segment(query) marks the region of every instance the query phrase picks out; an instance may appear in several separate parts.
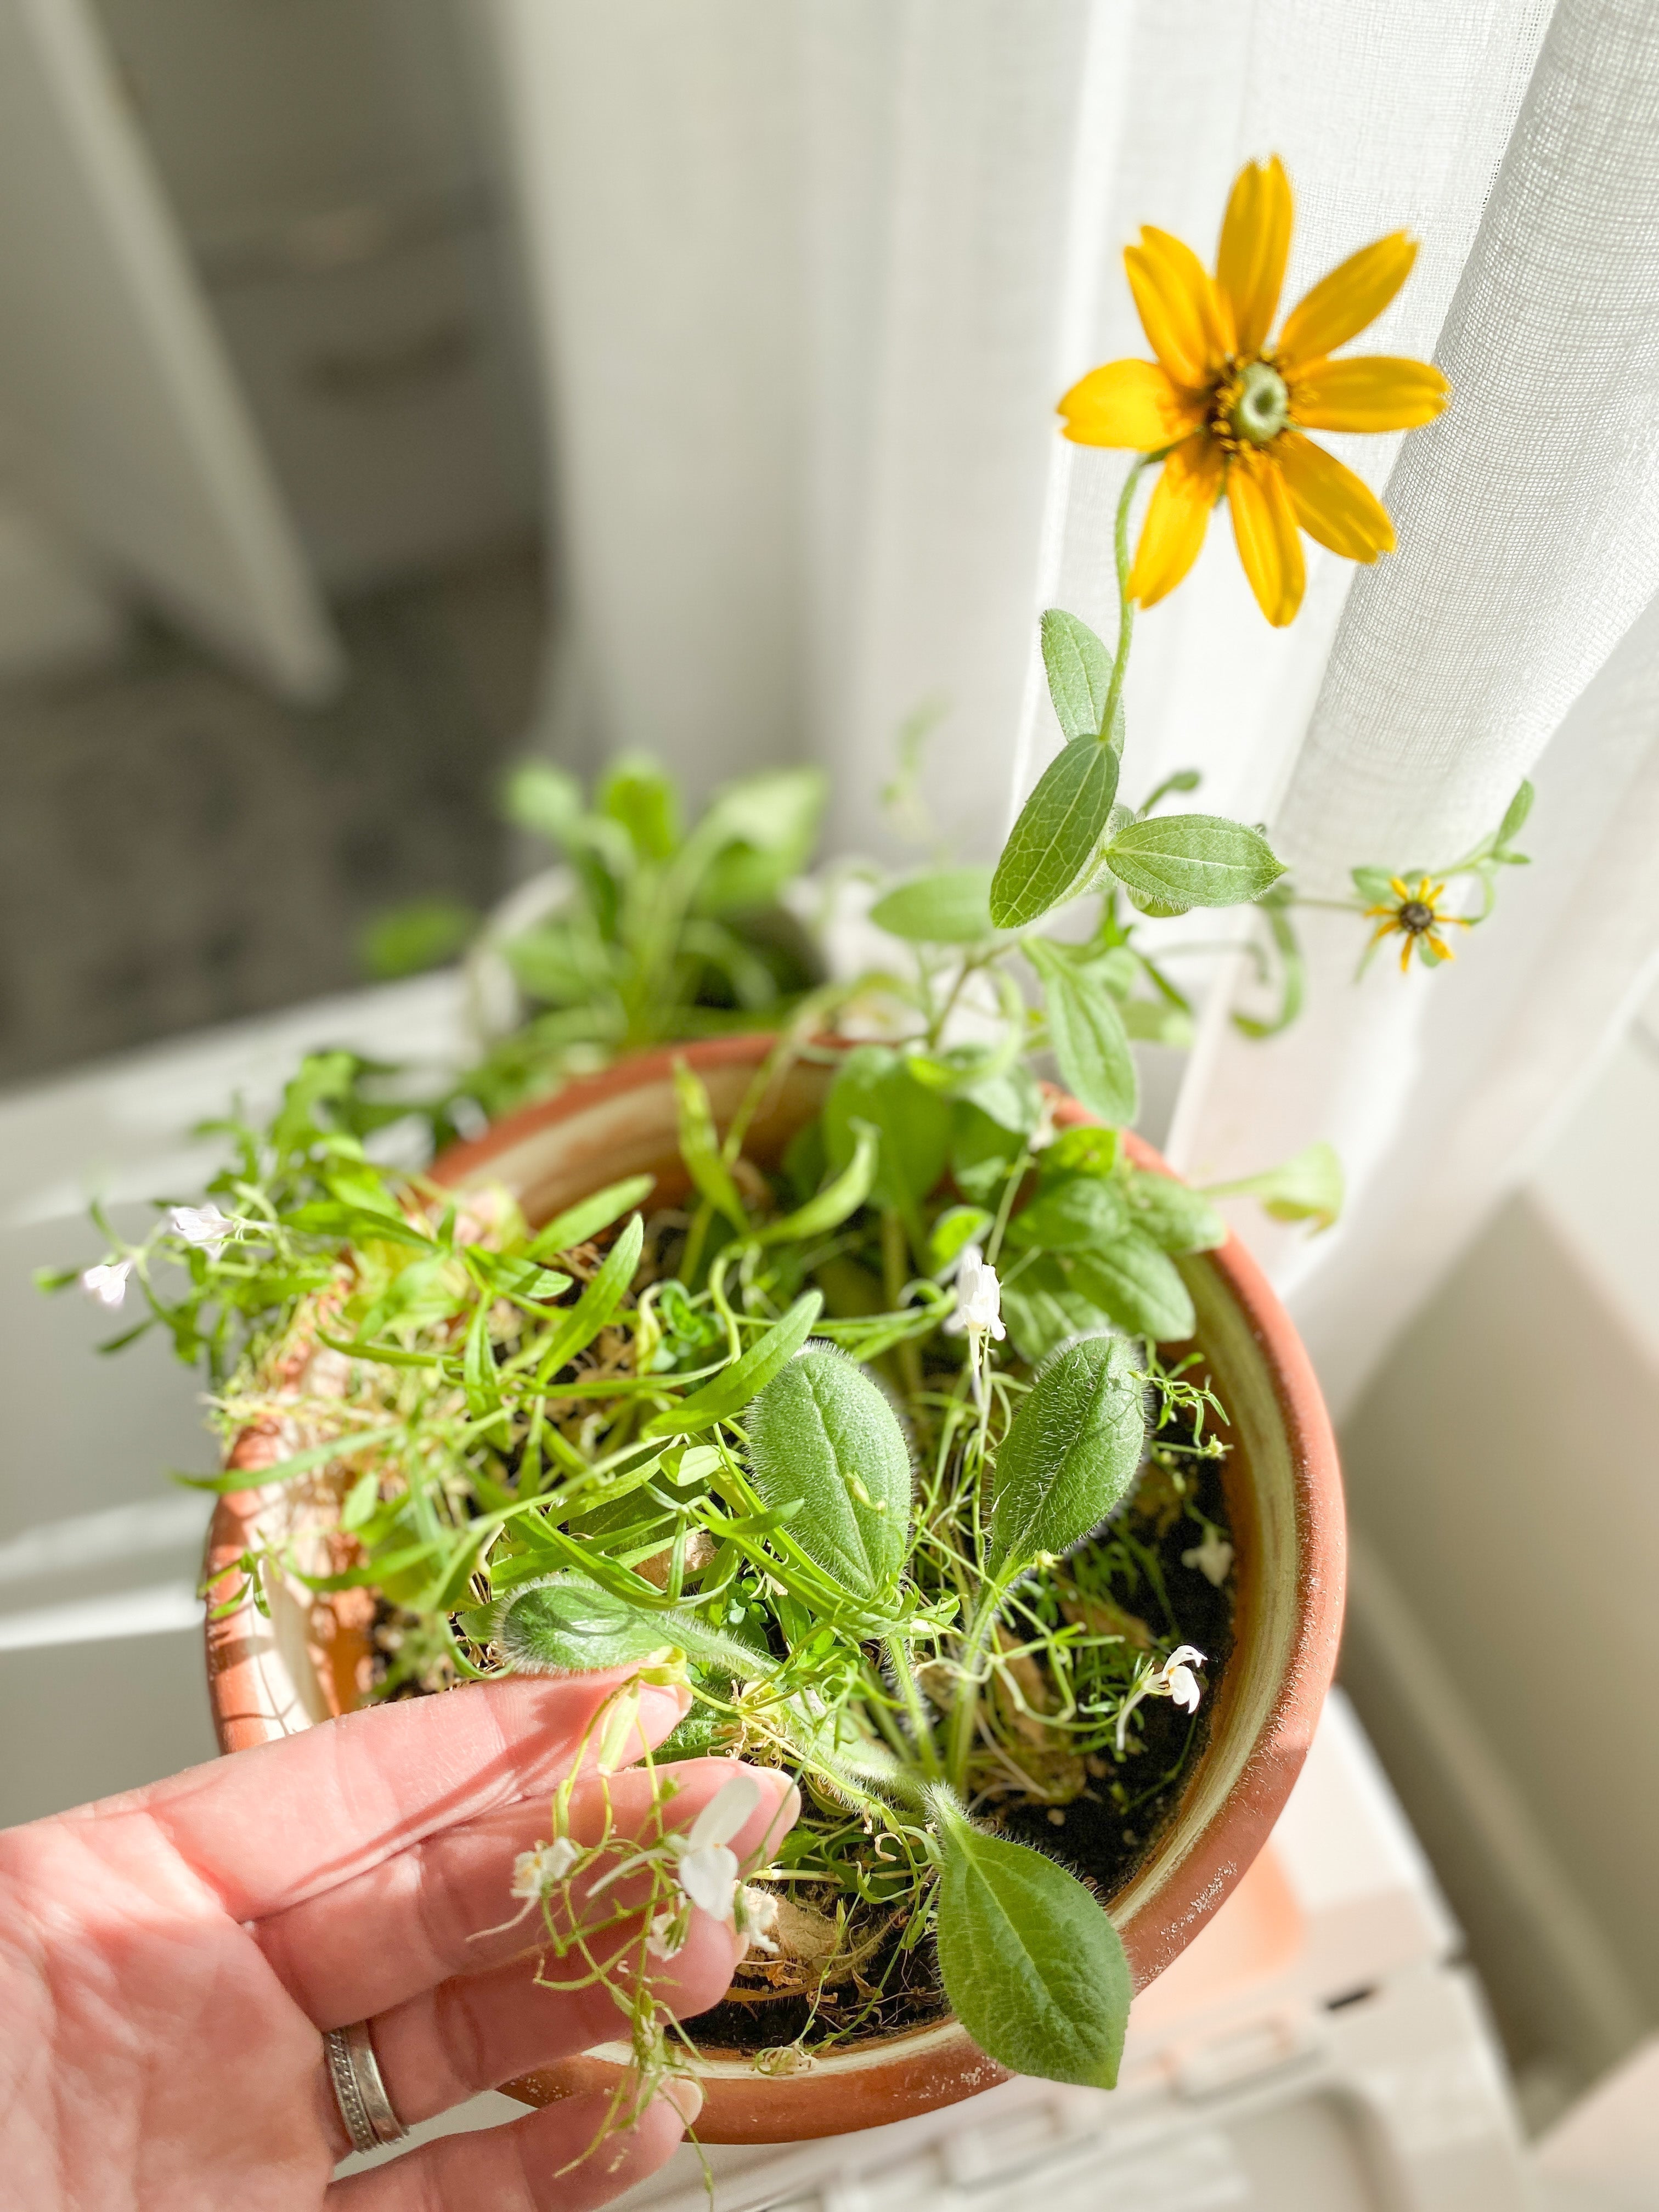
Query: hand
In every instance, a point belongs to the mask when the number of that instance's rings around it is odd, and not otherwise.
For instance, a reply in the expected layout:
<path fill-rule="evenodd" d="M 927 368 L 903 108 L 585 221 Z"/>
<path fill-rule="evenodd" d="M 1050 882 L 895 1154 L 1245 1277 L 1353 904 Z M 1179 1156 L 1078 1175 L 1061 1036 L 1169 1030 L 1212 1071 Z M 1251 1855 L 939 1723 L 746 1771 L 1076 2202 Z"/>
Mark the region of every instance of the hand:
<path fill-rule="evenodd" d="M 617 2037 L 622 2019 L 605 1989 L 555 1991 L 536 1984 L 536 1920 L 504 1929 L 514 1856 L 549 1837 L 551 1791 L 574 1768 L 592 1716 L 623 1677 L 610 1674 L 546 1683 L 513 1679 L 368 1711 L 64 1815 L 0 1833 L 0 2164 L 6 2202 L 24 2212 L 586 2212 L 637 2182 L 665 2161 L 702 2101 L 693 2084 L 670 2082 L 627 2131 L 596 2142 L 608 2099 L 581 2095 L 502 2127 L 441 2139 L 376 2169 L 331 2183 L 332 2166 L 350 2148 L 325 2071 L 321 2031 L 368 2018 L 380 2067 L 397 2115 L 412 2124 L 532 2068 Z M 652 1983 L 662 2007 L 689 2017 L 720 1999 L 739 1953 L 733 1929 L 697 1911 L 687 1944 Z M 570 1810 L 576 1840 L 599 1841 L 607 1794 L 620 1832 L 656 1832 L 652 1776 L 635 1766 L 601 1780 L 585 1753 Z M 799 1809 L 784 1776 L 755 1769 L 763 1800 L 732 1846 L 744 1859 L 768 1856 Z M 733 1770 L 726 1759 L 678 1765 L 669 1825 L 685 1826 Z M 659 1743 L 686 1709 L 684 1692 L 646 1687 L 641 1693 L 641 1735 Z"/>

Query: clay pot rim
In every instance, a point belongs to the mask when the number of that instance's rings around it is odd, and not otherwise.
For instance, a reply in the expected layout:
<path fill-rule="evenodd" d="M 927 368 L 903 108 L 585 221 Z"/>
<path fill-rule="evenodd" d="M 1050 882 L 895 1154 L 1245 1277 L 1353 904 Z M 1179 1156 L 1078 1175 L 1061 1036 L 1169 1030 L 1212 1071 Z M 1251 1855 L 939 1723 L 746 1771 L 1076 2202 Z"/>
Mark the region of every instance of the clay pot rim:
<path fill-rule="evenodd" d="M 1209 1919 L 1266 1841 L 1295 1780 L 1334 1674 L 1344 1599 L 1344 1522 L 1336 1447 L 1309 1356 L 1258 1265 L 1234 1233 L 1202 1259 L 1243 1317 L 1269 1375 L 1293 1480 L 1299 1604 L 1275 1693 L 1233 1782 L 1141 1909 L 1113 1912 L 1134 1966 L 1136 1987 L 1145 1987 Z M 762 2122 L 703 2130 L 707 2140 L 799 2140 L 935 2106 L 1006 2078 L 1005 2070 L 977 2051 L 953 2015 L 822 2055 L 805 2075 L 759 2075 L 746 2056 L 708 2056 L 698 2074 L 732 2098 L 768 2108 Z M 752 1031 L 630 1055 L 503 1118 L 478 1138 L 449 1148 L 431 1170 L 436 1182 L 453 1186 L 483 1177 L 507 1149 L 543 1130 L 670 1077 L 682 1058 L 702 1073 L 760 1064 L 776 1038 Z M 255 1662 L 234 1647 L 239 1613 L 207 1626 L 210 1687 L 222 1749 L 284 1731 L 260 1717 L 258 1696 L 244 1698 Z M 243 1528 L 271 1494 L 253 1488 L 221 1498 L 209 1536 L 208 1573 L 223 1572 L 244 1547 Z M 839 2081 L 857 2104 L 855 2080 L 886 2068 L 931 2084 L 877 2102 L 857 2118 L 824 2118 Z M 610 2077 L 617 2055 L 601 2048 L 560 2068 L 557 2094 L 568 2094 Z M 1155 1149 L 1130 1131 L 1126 1146 L 1138 1166 L 1170 1173 Z M 1067 1098 L 1056 1114 L 1062 1125 L 1086 1124 L 1097 1118 Z M 539 2101 L 550 2075 L 514 2087 Z"/>

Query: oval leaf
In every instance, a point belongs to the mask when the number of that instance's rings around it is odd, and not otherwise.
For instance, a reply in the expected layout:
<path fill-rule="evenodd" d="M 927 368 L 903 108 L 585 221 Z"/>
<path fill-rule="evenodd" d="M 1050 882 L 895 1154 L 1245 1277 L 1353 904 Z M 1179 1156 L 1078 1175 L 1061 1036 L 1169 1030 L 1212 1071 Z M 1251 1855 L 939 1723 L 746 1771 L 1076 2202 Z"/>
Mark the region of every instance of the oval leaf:
<path fill-rule="evenodd" d="M 910 1076 L 905 1059 L 888 1047 L 870 1044 L 857 1047 L 842 1060 L 826 1100 L 822 1117 L 826 1151 L 832 1167 L 840 1171 L 851 1165 L 859 1146 L 860 1121 L 872 1126 L 880 1136 L 880 1158 L 871 1195 L 881 1206 L 910 1210 L 928 1194 L 945 1170 L 953 1112 L 949 1099 Z"/>
<path fill-rule="evenodd" d="M 790 1536 L 813 1560 L 857 1596 L 869 1600 L 887 1590 L 897 1579 L 907 1551 L 913 1472 L 908 1446 L 897 1417 L 880 1388 L 852 1359 L 832 1346 L 818 1344 L 809 1346 L 781 1369 L 756 1401 L 748 1418 L 751 1481 L 767 1506 L 775 1509 L 799 1501 L 788 1522 Z"/>
<path fill-rule="evenodd" d="M 1027 939 L 1024 949 L 1043 981 L 1051 1040 L 1064 1084 L 1081 1103 L 1115 1127 L 1133 1123 L 1139 1104 L 1137 1073 L 1121 1014 L 1112 994 L 1045 939 Z"/>
<path fill-rule="evenodd" d="M 1263 837 L 1243 824 L 1202 814 L 1152 817 L 1129 823 L 1109 840 L 1102 856 L 1112 872 L 1148 910 L 1168 915 L 1194 907 L 1225 907 L 1254 901 L 1285 872 Z"/>
<path fill-rule="evenodd" d="M 1101 639 L 1078 617 L 1062 610 L 1048 609 L 1041 619 L 1042 649 L 1051 700 L 1063 733 L 1068 740 L 1101 735 L 1112 669 L 1112 656 Z"/>
<path fill-rule="evenodd" d="M 1006 1242 L 1016 1248 L 1066 1252 L 1085 1250 L 1109 1243 L 1130 1225 L 1129 1200 L 1115 1178 L 1076 1174 L 1047 1184 L 1009 1225 Z"/>
<path fill-rule="evenodd" d="M 1111 813 L 1121 767 L 1117 746 L 1089 737 L 1069 742 L 1050 763 L 1028 799 L 997 864 L 989 899 L 990 919 L 998 928 L 1023 927 L 1081 888 L 1093 872 L 1098 847 Z"/>
<path fill-rule="evenodd" d="M 937 1910 L 937 1952 L 946 1996 L 963 2027 L 987 2055 L 1018 2074 L 1104 2089 L 1115 2086 L 1133 1991 L 1130 1972 L 1117 1933 L 1097 1899 L 1063 1868 L 1035 1850 L 975 1828 L 943 1792 L 933 1793 L 943 1854 Z"/>
<path fill-rule="evenodd" d="M 1026 1566 L 1043 1554 L 1061 1555 L 1097 1528 L 1127 1492 L 1139 1467 L 1146 1427 L 1139 1346 L 1124 1337 L 1084 1337 L 1062 1349 L 1042 1369 L 1013 1421 L 996 1459 L 994 1503 L 986 1566 L 994 1577 Z"/>
<path fill-rule="evenodd" d="M 499 1605 L 491 1631 L 516 1673 L 574 1674 L 635 1664 L 666 1648 L 679 1648 L 693 1658 L 743 1677 L 767 1670 L 764 1660 L 683 1609 L 643 1610 L 574 1571 L 563 1571 L 525 1584 Z"/>
<path fill-rule="evenodd" d="M 921 876 L 890 891 L 871 908 L 869 920 L 890 933 L 911 941 L 939 943 L 974 943 L 993 933 L 988 903 L 992 871 L 972 866 Z"/>
<path fill-rule="evenodd" d="M 1202 1194 L 1170 1176 L 1135 1170 L 1127 1177 L 1127 1194 L 1133 1222 L 1166 1253 L 1191 1254 L 1217 1248 L 1225 1241 L 1228 1226 L 1217 1211 Z"/>
<path fill-rule="evenodd" d="M 1193 1334 L 1196 1321 L 1190 1296 L 1176 1267 L 1150 1237 L 1132 1226 L 1109 1246 L 1071 1259 L 1069 1268 L 1073 1286 L 1124 1328 L 1159 1341 L 1184 1340 Z"/>

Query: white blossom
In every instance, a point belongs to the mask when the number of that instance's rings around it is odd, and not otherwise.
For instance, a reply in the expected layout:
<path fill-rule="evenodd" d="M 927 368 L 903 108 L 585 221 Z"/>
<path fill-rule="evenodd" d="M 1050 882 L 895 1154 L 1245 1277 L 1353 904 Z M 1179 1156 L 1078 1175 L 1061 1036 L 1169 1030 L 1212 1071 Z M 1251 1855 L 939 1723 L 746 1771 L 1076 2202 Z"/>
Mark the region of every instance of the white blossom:
<path fill-rule="evenodd" d="M 699 1814 L 688 1832 L 669 1838 L 678 1857 L 675 1875 L 684 1896 L 719 1920 L 732 1917 L 740 1869 L 730 1844 L 760 1803 L 760 1785 L 748 1773 L 739 1773 L 726 1783 Z"/>
<path fill-rule="evenodd" d="M 1188 1568 L 1200 1571 L 1213 1586 L 1218 1588 L 1227 1580 L 1235 1556 L 1234 1547 L 1213 1524 L 1208 1524 L 1201 1544 L 1184 1551 L 1181 1555 L 1182 1564 Z"/>
<path fill-rule="evenodd" d="M 779 1948 L 775 1935 L 779 1918 L 778 1899 L 774 1894 L 763 1887 L 744 1884 L 738 1890 L 735 1918 L 738 1933 L 746 1937 L 749 1948 L 776 1955 Z"/>
<path fill-rule="evenodd" d="M 1191 1662 L 1203 1663 L 1206 1656 L 1196 1648 L 1184 1644 L 1178 1646 L 1158 1669 L 1152 1685 L 1156 1693 L 1166 1695 L 1188 1712 L 1196 1711 L 1201 1698 L 1201 1686 L 1193 1672 Z"/>
<path fill-rule="evenodd" d="M 684 1948 L 689 1934 L 689 1918 L 686 1915 L 663 1910 L 654 1916 L 646 1939 L 646 1948 L 648 1954 L 659 1960 L 672 1960 Z"/>
<path fill-rule="evenodd" d="M 169 1218 L 169 1227 L 185 1243 L 211 1254 L 218 1251 L 236 1232 L 242 1224 L 237 1218 L 225 1215 L 216 1205 L 210 1202 L 199 1208 L 183 1206 L 173 1207 Z"/>
<path fill-rule="evenodd" d="M 994 1268 L 986 1263 L 981 1246 L 970 1243 L 963 1250 L 957 1275 L 957 1308 L 944 1325 L 947 1333 L 968 1334 L 976 1350 L 987 1337 L 1000 1341 L 1006 1334 L 1001 1318 L 1000 1280 Z"/>
<path fill-rule="evenodd" d="M 100 1263 L 86 1269 L 79 1277 L 79 1285 L 83 1292 L 99 1304 L 110 1310 L 118 1310 L 124 1303 L 127 1283 L 134 1264 L 130 1259 L 118 1261 Z"/>
<path fill-rule="evenodd" d="M 581 1855 L 578 1848 L 568 1837 L 561 1837 L 548 1844 L 538 1844 L 531 1850 L 518 1855 L 514 1860 L 511 1888 L 514 1897 L 538 1900 L 548 1894 L 555 1885 L 565 1879 Z"/>

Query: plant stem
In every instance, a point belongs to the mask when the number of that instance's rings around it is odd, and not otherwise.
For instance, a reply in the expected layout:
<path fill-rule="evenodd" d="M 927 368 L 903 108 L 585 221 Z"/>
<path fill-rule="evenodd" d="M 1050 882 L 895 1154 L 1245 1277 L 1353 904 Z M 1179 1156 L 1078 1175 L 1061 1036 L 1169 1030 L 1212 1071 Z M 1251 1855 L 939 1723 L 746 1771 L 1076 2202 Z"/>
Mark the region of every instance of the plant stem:
<path fill-rule="evenodd" d="M 889 1638 L 884 1645 L 894 1674 L 894 1677 L 910 1721 L 917 1754 L 924 1772 L 933 1781 L 944 1778 L 945 1770 L 915 1679 L 899 1638 Z"/>
<path fill-rule="evenodd" d="M 986 1591 L 963 1638 L 957 1662 L 963 1675 L 951 1711 L 946 1754 L 946 1775 L 953 1788 L 965 1799 L 967 1796 L 966 1778 L 976 1723 L 980 1686 L 974 1674 L 980 1655 L 994 1621 L 1003 1589 L 998 1583 Z"/>
<path fill-rule="evenodd" d="M 1112 672 L 1101 723 L 1102 740 L 1109 741 L 1123 689 L 1133 631 L 1133 604 L 1128 594 L 1129 561 L 1128 529 L 1131 505 L 1141 473 L 1158 455 L 1140 455 L 1128 471 L 1117 506 L 1115 524 L 1115 552 L 1119 598 L 1118 634 Z"/>

